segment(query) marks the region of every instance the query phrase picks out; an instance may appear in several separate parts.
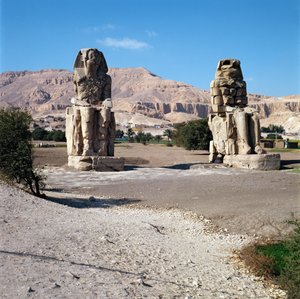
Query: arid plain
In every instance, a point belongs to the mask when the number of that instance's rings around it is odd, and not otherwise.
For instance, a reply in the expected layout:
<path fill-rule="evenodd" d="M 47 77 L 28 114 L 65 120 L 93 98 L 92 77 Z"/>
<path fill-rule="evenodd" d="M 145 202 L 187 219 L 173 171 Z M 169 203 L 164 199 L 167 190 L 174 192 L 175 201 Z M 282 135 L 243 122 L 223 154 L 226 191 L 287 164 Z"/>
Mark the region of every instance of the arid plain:
<path fill-rule="evenodd" d="M 300 150 L 293 150 L 286 152 L 280 152 L 282 169 L 278 171 L 261 171 L 226 168 L 219 164 L 208 164 L 208 151 L 188 151 L 178 147 L 167 147 L 164 145 L 127 143 L 116 145 L 116 156 L 125 157 L 126 171 L 117 173 L 94 173 L 76 172 L 66 167 L 67 157 L 65 148 L 40 148 L 35 150 L 35 162 L 43 168 L 46 164 L 45 172 L 49 189 L 59 189 L 63 191 L 111 199 L 128 198 L 133 199 L 137 205 L 164 208 L 177 208 L 194 212 L 200 215 L 211 218 L 216 225 L 235 233 L 247 233 L 266 236 L 285 234 L 286 222 L 293 215 L 300 217 L 300 201 L 299 173 L 294 170 L 300 167 Z"/>
<path fill-rule="evenodd" d="M 0 274 L 1 285 L 0 290 L 2 298 L 209 298 L 286 298 L 286 293 L 263 279 L 252 275 L 237 257 L 236 252 L 261 238 L 279 238 L 290 230 L 285 221 L 294 216 L 299 218 L 299 172 L 295 171 L 300 162 L 298 150 L 281 154 L 283 169 L 269 172 L 226 168 L 221 165 L 207 163 L 208 155 L 207 151 L 187 151 L 181 148 L 162 145 L 120 144 L 116 146 L 116 155 L 126 157 L 126 170 L 121 172 L 80 172 L 66 167 L 67 157 L 65 147 L 38 148 L 34 150 L 35 163 L 41 167 L 46 177 L 46 190 L 47 200 L 36 198 L 20 190 L 1 183 L 1 238 L 0 261 L 2 270 Z"/>

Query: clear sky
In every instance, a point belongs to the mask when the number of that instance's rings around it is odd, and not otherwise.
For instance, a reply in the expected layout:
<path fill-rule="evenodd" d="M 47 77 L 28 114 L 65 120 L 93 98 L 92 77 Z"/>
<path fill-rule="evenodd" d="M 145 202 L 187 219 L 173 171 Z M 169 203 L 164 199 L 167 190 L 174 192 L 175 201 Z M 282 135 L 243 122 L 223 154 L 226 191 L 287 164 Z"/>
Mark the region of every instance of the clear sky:
<path fill-rule="evenodd" d="M 7 71 L 51 69 L 65 69 L 72 70 L 74 60 L 80 48 L 95 47 L 103 52 L 110 67 L 144 67 L 163 78 L 181 81 L 205 89 L 209 89 L 209 83 L 213 79 L 218 60 L 225 58 L 236 58 L 241 60 L 244 77 L 248 85 L 248 92 L 277 96 L 300 94 L 300 49 L 299 45 L 300 35 L 299 22 L 300 0 L 81 0 L 1 0 L 1 7 L 1 72 Z"/>

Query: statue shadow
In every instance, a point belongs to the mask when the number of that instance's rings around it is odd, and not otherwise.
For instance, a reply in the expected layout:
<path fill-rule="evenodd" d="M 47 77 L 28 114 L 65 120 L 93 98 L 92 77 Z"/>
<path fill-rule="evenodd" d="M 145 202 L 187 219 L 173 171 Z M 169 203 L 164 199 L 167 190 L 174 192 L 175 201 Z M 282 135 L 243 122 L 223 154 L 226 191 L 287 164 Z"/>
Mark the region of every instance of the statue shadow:
<path fill-rule="evenodd" d="M 126 198 L 116 199 L 102 199 L 91 196 L 84 198 L 65 197 L 63 198 L 52 196 L 47 196 L 46 200 L 59 204 L 69 206 L 69 207 L 82 209 L 87 208 L 109 208 L 117 206 L 121 206 L 125 205 L 134 204 L 139 202 L 142 200 Z"/>
<path fill-rule="evenodd" d="M 290 160 L 281 160 L 281 169 L 288 169 L 295 168 L 293 167 L 297 164 L 300 164 L 300 160 L 292 160 L 288 159 Z"/>
<path fill-rule="evenodd" d="M 169 166 L 164 166 L 160 168 L 164 168 L 169 169 L 182 170 L 188 170 L 192 168 L 193 166 L 200 165 L 198 166 L 203 165 L 208 163 L 180 163 L 178 164 L 177 164 Z"/>
<path fill-rule="evenodd" d="M 130 171 L 137 170 L 141 168 L 146 168 L 144 167 L 143 167 L 135 165 L 125 165 L 124 167 L 124 171 Z"/>

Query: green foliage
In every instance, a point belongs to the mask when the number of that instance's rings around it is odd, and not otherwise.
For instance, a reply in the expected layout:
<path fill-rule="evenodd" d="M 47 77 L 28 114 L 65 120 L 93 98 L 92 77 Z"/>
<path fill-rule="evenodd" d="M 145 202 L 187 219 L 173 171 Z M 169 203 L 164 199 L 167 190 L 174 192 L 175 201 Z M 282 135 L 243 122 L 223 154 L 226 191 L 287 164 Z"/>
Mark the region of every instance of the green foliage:
<path fill-rule="evenodd" d="M 284 256 L 285 256 L 290 253 L 289 252 L 284 243 L 275 243 L 277 244 L 263 245 L 257 246 L 257 253 L 265 256 L 270 258 L 271 262 L 265 267 L 264 272 L 267 270 L 267 272 L 273 275 L 278 276 L 282 271 L 284 267 Z"/>
<path fill-rule="evenodd" d="M 40 188 L 43 184 L 43 178 L 33 167 L 32 159 L 31 134 L 29 130 L 29 126 L 32 120 L 29 113 L 15 108 L 10 108 L 6 109 L 0 109 L 0 173 L 8 180 L 23 184 L 29 188 L 36 195 L 41 196 L 40 192 Z"/>
<path fill-rule="evenodd" d="M 279 125 L 279 126 L 272 124 L 271 124 L 267 127 L 261 127 L 261 132 L 266 133 L 283 133 L 284 131 L 284 130 L 283 126 Z"/>
<path fill-rule="evenodd" d="M 273 244 L 263 245 L 257 246 L 257 252 L 258 254 L 266 256 L 268 263 L 261 265 L 263 271 L 268 273 L 272 276 L 274 276 L 277 282 L 284 288 L 288 291 L 288 299 L 294 299 L 299 298 L 300 290 L 300 222 L 296 220 L 297 221 L 291 221 L 288 223 L 295 225 L 294 233 L 287 239 L 279 243 Z"/>
<path fill-rule="evenodd" d="M 126 133 L 128 137 L 128 141 L 130 142 L 134 142 L 134 137 L 135 133 L 133 132 L 132 128 L 128 128 L 127 133 Z"/>
<path fill-rule="evenodd" d="M 46 137 L 48 133 L 45 129 L 38 127 L 37 127 L 33 130 L 32 135 L 33 140 L 47 140 Z"/>
<path fill-rule="evenodd" d="M 154 139 L 158 144 L 162 139 L 162 136 L 160 135 L 156 135 L 155 134 Z"/>
<path fill-rule="evenodd" d="M 200 120 L 195 120 L 187 123 L 183 123 L 175 125 L 176 132 L 175 135 L 175 139 L 176 145 L 181 146 L 188 150 L 194 150 L 198 149 L 203 150 L 208 150 L 209 146 L 209 143 L 213 138 L 208 126 L 208 119 L 198 119 Z"/>
<path fill-rule="evenodd" d="M 170 129 L 166 129 L 163 133 L 163 136 L 166 136 L 168 139 L 168 141 L 172 140 L 174 137 L 174 131 Z"/>
<path fill-rule="evenodd" d="M 66 141 L 65 132 L 63 132 L 59 130 L 58 131 L 52 130 L 54 131 L 50 131 L 47 136 L 48 139 L 46 140 L 51 140 L 59 142 Z"/>
<path fill-rule="evenodd" d="M 148 133 L 140 132 L 135 136 L 135 140 L 136 142 L 145 144 L 151 140 L 153 139 L 153 137 L 151 133 Z"/>
<path fill-rule="evenodd" d="M 59 142 L 62 141 L 66 141 L 65 132 L 59 131 L 61 130 L 55 131 L 57 130 L 49 131 L 48 131 L 42 128 L 38 127 L 33 130 L 32 135 L 33 140 L 44 140 L 51 141 L 51 140 Z"/>
<path fill-rule="evenodd" d="M 120 130 L 116 130 L 115 138 L 119 138 L 120 139 L 124 137 L 124 131 Z"/>
<path fill-rule="evenodd" d="M 266 138 L 267 139 L 283 139 L 281 135 L 275 134 L 271 134 L 273 133 L 269 134 L 268 134 Z"/>

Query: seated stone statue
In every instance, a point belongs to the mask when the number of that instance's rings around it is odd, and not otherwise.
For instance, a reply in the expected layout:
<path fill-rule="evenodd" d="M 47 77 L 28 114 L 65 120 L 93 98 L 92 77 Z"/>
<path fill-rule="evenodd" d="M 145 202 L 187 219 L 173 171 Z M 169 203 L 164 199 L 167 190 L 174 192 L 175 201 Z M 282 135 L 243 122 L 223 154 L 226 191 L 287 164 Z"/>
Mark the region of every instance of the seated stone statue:
<path fill-rule="evenodd" d="M 66 132 L 68 152 L 69 156 L 114 156 L 114 145 L 115 123 L 114 115 L 111 110 L 112 106 L 111 97 L 111 77 L 107 74 L 108 68 L 103 53 L 94 48 L 89 48 L 80 50 L 75 61 L 74 68 L 74 73 L 73 80 L 75 93 L 75 97 L 71 99 L 73 106 L 67 109 L 66 126 Z"/>
<path fill-rule="evenodd" d="M 210 155 L 209 159 L 211 163 L 217 160 L 222 161 L 225 155 L 263 154 L 264 152 L 260 145 L 260 126 L 258 114 L 256 110 L 247 106 L 248 101 L 247 98 L 246 83 L 243 78 L 239 60 L 233 59 L 225 59 L 218 63 L 215 79 L 211 83 L 210 87 L 213 113 L 209 114 L 209 126 L 213 135 L 213 140 L 210 144 Z"/>

